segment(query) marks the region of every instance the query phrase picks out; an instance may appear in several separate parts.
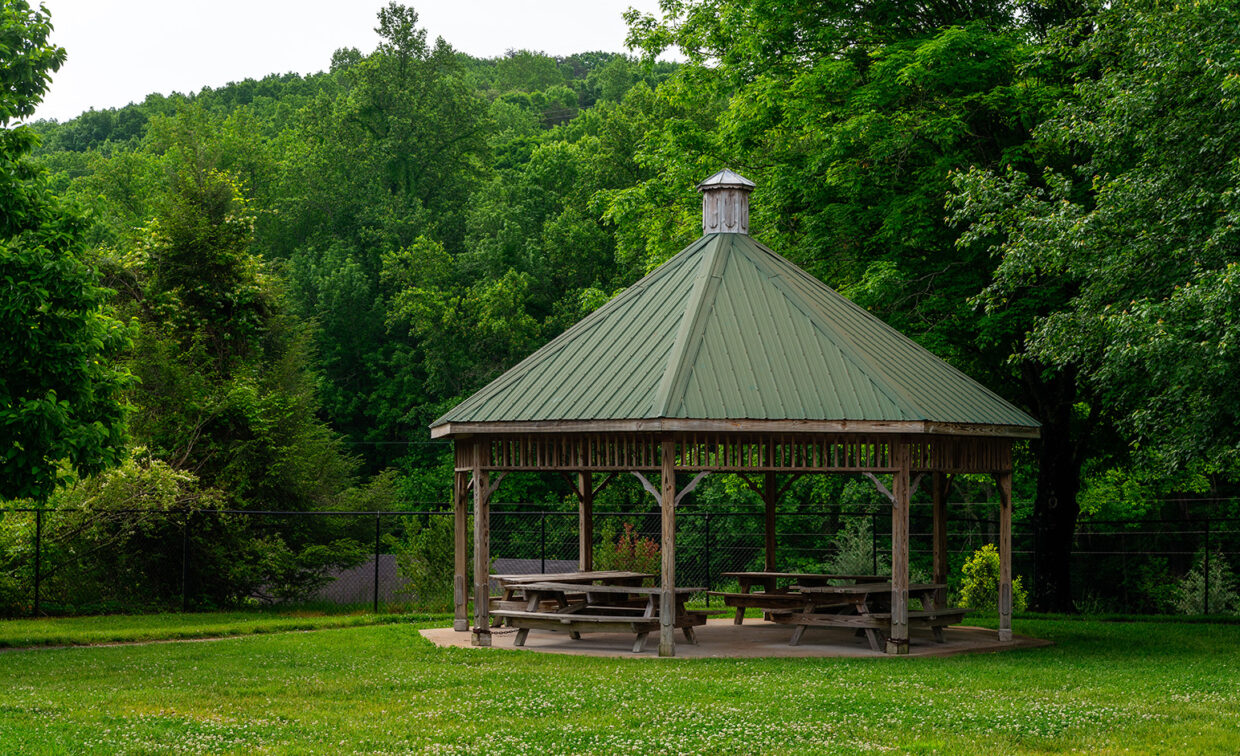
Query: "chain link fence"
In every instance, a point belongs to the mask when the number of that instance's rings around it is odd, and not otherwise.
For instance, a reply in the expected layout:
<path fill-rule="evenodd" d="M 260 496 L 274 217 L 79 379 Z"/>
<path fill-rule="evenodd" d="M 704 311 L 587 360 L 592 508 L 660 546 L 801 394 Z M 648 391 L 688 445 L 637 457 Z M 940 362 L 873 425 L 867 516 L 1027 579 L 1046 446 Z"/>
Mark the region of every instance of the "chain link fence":
<path fill-rule="evenodd" d="M 172 610 L 194 611 L 259 606 L 326 606 L 385 611 L 427 605 L 431 593 L 449 595 L 453 569 L 452 512 L 427 508 L 419 511 L 345 512 L 86 510 L 19 509 L 0 511 L 0 616 Z M 1078 528 L 1072 565 L 1074 598 L 1083 610 L 1095 612 L 1207 614 L 1240 611 L 1232 569 L 1240 565 L 1240 520 L 1227 518 L 1083 521 Z M 881 574 L 890 567 L 890 514 L 826 511 L 817 513 L 779 513 L 776 518 L 777 568 L 786 571 L 863 571 Z M 715 590 L 730 588 L 727 572 L 764 569 L 764 514 L 759 511 L 688 511 L 677 513 L 677 583 Z M 571 571 L 578 567 L 577 511 L 545 511 L 518 504 L 494 504 L 491 517 L 492 574 Z M 947 534 L 950 583 L 957 584 L 964 560 L 985 544 L 998 542 L 998 521 L 985 516 L 949 514 Z M 596 566 L 623 533 L 659 544 L 660 514 L 653 512 L 596 512 L 594 528 Z M 915 578 L 929 579 L 932 573 L 930 508 L 914 506 L 911 518 L 910 562 Z M 1035 580 L 1036 534 L 1028 523 L 1017 521 L 1013 531 L 1013 571 L 1029 587 Z"/>

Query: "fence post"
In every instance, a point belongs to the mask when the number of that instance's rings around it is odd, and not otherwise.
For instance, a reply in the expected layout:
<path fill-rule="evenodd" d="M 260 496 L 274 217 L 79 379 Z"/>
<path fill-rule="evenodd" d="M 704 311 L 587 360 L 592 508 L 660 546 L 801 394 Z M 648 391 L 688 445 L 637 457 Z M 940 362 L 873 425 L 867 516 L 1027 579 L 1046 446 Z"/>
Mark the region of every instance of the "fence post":
<path fill-rule="evenodd" d="M 1211 520 L 1207 517 L 1205 521 L 1204 540 L 1204 563 L 1203 568 L 1204 582 L 1203 613 L 1207 615 L 1211 612 L 1209 603 L 1210 597 L 1210 528 Z"/>
<path fill-rule="evenodd" d="M 540 573 L 546 574 L 546 517 L 547 513 L 544 511 L 540 513 Z"/>
<path fill-rule="evenodd" d="M 36 511 L 36 525 L 35 542 L 34 565 L 34 587 L 33 616 L 37 617 L 41 612 L 41 545 L 43 509 L 39 507 Z"/>
<path fill-rule="evenodd" d="M 372 612 L 377 614 L 379 603 L 379 580 L 380 572 L 379 568 L 381 528 L 381 515 L 376 510 L 375 517 L 374 563 L 373 576 L 373 599 Z"/>
<path fill-rule="evenodd" d="M 187 611 L 187 576 L 188 554 L 188 536 L 190 521 L 193 512 L 187 512 L 183 522 L 182 541 L 181 587 L 182 598 L 181 605 L 181 610 L 183 613 Z"/>

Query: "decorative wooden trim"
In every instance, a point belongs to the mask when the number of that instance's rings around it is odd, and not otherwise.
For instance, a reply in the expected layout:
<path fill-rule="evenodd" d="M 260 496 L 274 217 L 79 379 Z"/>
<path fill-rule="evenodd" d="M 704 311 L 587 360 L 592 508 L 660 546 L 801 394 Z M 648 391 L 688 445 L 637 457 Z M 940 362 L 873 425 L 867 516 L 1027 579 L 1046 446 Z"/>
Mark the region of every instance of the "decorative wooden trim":
<path fill-rule="evenodd" d="M 499 471 L 489 483 L 486 490 L 486 494 L 488 501 L 497 489 L 504 478 L 508 474 L 507 471 Z"/>
<path fill-rule="evenodd" d="M 653 496 L 657 502 L 661 502 L 661 494 L 659 489 L 653 486 L 651 482 L 639 471 L 630 471 L 632 475 L 638 479 L 645 490 Z"/>
<path fill-rule="evenodd" d="M 887 499 L 891 502 L 893 506 L 897 505 L 896 497 L 873 473 L 865 472 L 861 474 L 870 480 Z M 909 487 L 909 496 L 910 500 L 917 491 L 923 478 L 926 473 L 918 473 L 912 480 Z"/>
<path fill-rule="evenodd" d="M 890 474 L 896 471 L 892 448 L 901 443 L 908 445 L 913 474 L 932 472 L 990 474 L 1011 470 L 1010 438 L 932 436 L 907 439 L 898 436 L 849 434 L 715 433 L 670 433 L 673 467 L 680 472 L 718 472 L 742 474 L 775 473 L 855 473 Z M 663 439 L 650 433 L 567 433 L 559 435 L 474 436 L 457 442 L 459 460 L 465 456 L 460 449 L 482 446 L 482 467 L 489 471 L 541 471 L 567 474 L 588 471 L 610 473 L 659 471 L 662 467 Z M 746 485 L 762 495 L 754 480 L 745 477 Z"/>
<path fill-rule="evenodd" d="M 796 473 L 792 473 L 785 482 L 778 490 L 776 494 L 776 499 L 781 498 L 786 493 L 793 483 L 794 483 L 808 473 L 798 472 Z"/>
<path fill-rule="evenodd" d="M 678 506 L 683 498 L 688 494 L 692 492 L 705 477 L 710 474 L 708 470 L 698 473 L 690 482 L 675 495 L 674 504 Z"/>

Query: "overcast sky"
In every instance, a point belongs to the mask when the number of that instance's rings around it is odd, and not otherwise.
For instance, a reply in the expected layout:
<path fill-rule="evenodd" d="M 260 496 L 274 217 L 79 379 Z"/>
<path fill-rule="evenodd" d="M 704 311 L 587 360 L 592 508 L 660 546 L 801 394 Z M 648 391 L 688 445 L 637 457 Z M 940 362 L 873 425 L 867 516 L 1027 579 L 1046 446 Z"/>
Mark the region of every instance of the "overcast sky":
<path fill-rule="evenodd" d="M 386 0 L 42 0 L 52 15 L 55 43 L 67 48 L 68 62 L 55 76 L 36 118 L 69 119 L 90 108 L 119 107 L 144 98 L 148 93 L 195 92 L 202 88 L 273 73 L 312 73 L 328 68 L 333 50 L 352 46 L 369 53 L 376 45 L 376 15 Z M 415 8 L 431 39 L 441 35 L 453 48 L 481 57 L 495 57 L 510 49 L 530 49 L 558 55 L 594 50 L 622 52 L 627 29 L 620 15 L 630 6 L 649 13 L 657 10 L 657 0 L 427 0 L 405 3 Z"/>

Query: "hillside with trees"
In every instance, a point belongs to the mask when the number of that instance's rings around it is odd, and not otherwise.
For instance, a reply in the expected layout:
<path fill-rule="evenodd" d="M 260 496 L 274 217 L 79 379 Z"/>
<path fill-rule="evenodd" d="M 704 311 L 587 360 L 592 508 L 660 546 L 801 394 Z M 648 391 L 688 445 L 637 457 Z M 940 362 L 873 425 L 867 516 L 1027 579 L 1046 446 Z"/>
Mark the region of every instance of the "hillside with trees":
<path fill-rule="evenodd" d="M 699 236 L 698 181 L 726 165 L 754 180 L 753 235 L 1043 422 L 1043 438 L 1019 449 L 1017 497 L 1037 533 L 1037 608 L 1071 610 L 1068 556 L 1080 514 L 1155 516 L 1172 496 L 1234 497 L 1240 479 L 1240 422 L 1236 414 L 1240 189 L 1240 63 L 1234 54 L 1238 9 L 1218 0 L 1178 7 L 1145 0 L 1098 5 L 1074 2 L 864 3 L 697 0 L 667 4 L 664 17 L 628 16 L 633 54 L 588 52 L 561 58 L 518 48 L 497 59 L 475 59 L 427 36 L 414 9 L 393 3 L 378 13 L 375 50 L 339 49 L 316 75 L 275 75 L 24 126 L 65 53 L 47 42 L 47 17 L 19 1 L 0 29 L 0 40 L 26 40 L 0 94 L 0 181 L 5 373 L 0 389 L 0 499 L 64 508 L 49 528 L 81 533 L 84 509 L 371 510 L 445 506 L 451 493 L 450 446 L 428 439 L 427 424 Z M 356 564 L 361 534 L 346 531 L 263 534 L 236 519 L 194 535 L 219 558 L 219 604 L 260 578 L 229 574 L 227 550 L 250 551 L 290 587 L 324 565 Z M 807 479 L 793 484 L 783 505 L 797 511 L 876 506 L 880 498 L 866 483 Z M 508 500 L 566 507 L 570 491 L 563 480 L 511 477 Z M 157 543 L 170 534 L 120 532 L 102 534 L 120 568 L 140 573 L 141 538 Z M 700 506 L 742 507 L 750 494 L 730 476 L 716 476 L 694 494 Z M 645 508 L 642 490 L 629 480 L 610 488 L 600 506 Z M 8 514 L 0 525 L 0 561 L 30 521 Z M 989 481 L 961 480 L 958 496 L 984 502 Z M 675 48 L 684 64 L 656 60 Z"/>

